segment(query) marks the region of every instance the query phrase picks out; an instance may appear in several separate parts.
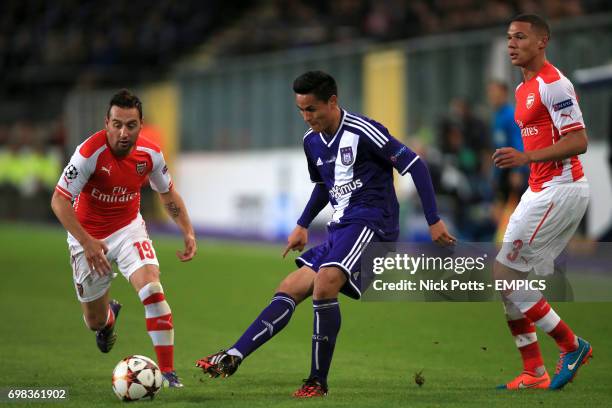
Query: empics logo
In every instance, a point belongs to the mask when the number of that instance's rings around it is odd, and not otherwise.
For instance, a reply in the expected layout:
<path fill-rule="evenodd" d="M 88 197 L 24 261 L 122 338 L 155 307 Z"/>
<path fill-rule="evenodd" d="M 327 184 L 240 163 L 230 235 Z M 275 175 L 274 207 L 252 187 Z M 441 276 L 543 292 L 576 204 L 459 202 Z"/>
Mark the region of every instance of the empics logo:
<path fill-rule="evenodd" d="M 347 183 L 343 185 L 336 185 L 331 189 L 329 190 L 329 194 L 335 199 L 337 200 L 343 196 L 348 194 L 364 186 L 360 179 L 355 180 Z"/>

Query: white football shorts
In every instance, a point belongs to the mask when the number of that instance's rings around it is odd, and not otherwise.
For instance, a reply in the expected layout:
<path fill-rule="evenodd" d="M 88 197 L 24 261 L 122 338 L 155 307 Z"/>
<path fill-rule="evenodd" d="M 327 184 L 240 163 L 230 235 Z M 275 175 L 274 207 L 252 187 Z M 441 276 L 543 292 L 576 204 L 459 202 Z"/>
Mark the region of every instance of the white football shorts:
<path fill-rule="evenodd" d="M 131 223 L 103 239 L 109 249 L 106 256 L 110 263 L 115 263 L 119 271 L 128 281 L 132 273 L 147 264 L 159 265 L 153 245 L 148 235 L 145 223 L 140 213 Z M 116 273 L 100 276 L 89 268 L 82 246 L 72 235 L 68 234 L 68 242 L 73 272 L 73 278 L 79 302 L 90 302 L 103 296 L 109 288 Z"/>
<path fill-rule="evenodd" d="M 590 189 L 585 177 L 576 182 L 550 186 L 539 192 L 533 192 L 530 188 L 523 194 L 517 207 L 510 218 L 504 237 L 502 247 L 496 258 L 497 261 L 513 269 L 527 273 L 533 270 L 537 275 L 544 276 L 552 274 L 554 270 L 554 261 L 562 252 L 575 232 L 585 213 L 589 201 Z"/>

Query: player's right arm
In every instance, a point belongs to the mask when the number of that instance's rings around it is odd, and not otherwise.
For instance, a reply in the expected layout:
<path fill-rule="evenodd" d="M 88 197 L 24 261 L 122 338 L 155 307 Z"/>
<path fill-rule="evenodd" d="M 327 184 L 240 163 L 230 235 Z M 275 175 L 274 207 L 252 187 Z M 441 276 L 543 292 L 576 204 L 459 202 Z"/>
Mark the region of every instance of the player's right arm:
<path fill-rule="evenodd" d="M 53 212 L 68 232 L 77 239 L 83 248 L 90 269 L 101 275 L 105 275 L 111 273 L 111 266 L 105 255 L 109 251 L 104 241 L 93 238 L 82 226 L 78 220 L 75 213 L 71 202 L 64 196 L 56 190 L 52 196 L 51 205 Z"/>
<path fill-rule="evenodd" d="M 55 215 L 65 228 L 82 246 L 90 269 L 101 275 L 103 275 L 111 273 L 111 266 L 105 255 L 108 251 L 106 244 L 101 240 L 96 239 L 89 234 L 83 227 L 78 220 L 71 201 L 79 194 L 87 182 L 95 167 L 95 157 L 84 157 L 80 152 L 81 144 L 77 149 L 60 177 L 51 200 L 51 207 Z"/>
<path fill-rule="evenodd" d="M 493 155 L 494 164 L 498 167 L 505 169 L 528 165 L 533 162 L 546 162 L 563 160 L 586 152 L 588 144 L 588 138 L 584 129 L 579 129 L 567 133 L 556 143 L 544 148 L 525 152 L 519 151 L 511 147 L 504 147 L 496 150 Z"/>
<path fill-rule="evenodd" d="M 325 185 L 321 182 L 316 182 L 309 200 L 302 214 L 298 220 L 296 226 L 289 236 L 287 245 L 283 254 L 284 258 L 289 251 L 290 250 L 295 250 L 302 251 L 307 243 L 308 241 L 308 227 L 317 215 L 325 208 L 329 201 L 329 196 Z"/>
<path fill-rule="evenodd" d="M 544 86 L 540 87 L 541 102 L 546 108 L 554 126 L 561 136 L 560 140 L 544 148 L 523 152 L 507 147 L 496 150 L 493 156 L 494 164 L 501 168 L 510 168 L 529 164 L 533 162 L 543 162 L 560 161 L 586 152 L 588 145 L 588 140 L 581 110 L 572 84 L 565 76 L 560 79 Z"/>
<path fill-rule="evenodd" d="M 286 247 L 282 255 L 284 258 L 290 250 L 299 251 L 301 252 L 304 248 L 308 241 L 308 232 L 307 228 L 297 225 L 294 229 L 290 234 L 287 240 L 288 242 Z"/>
<path fill-rule="evenodd" d="M 285 257 L 290 250 L 302 251 L 308 242 L 308 233 L 307 229 L 316 216 L 324 209 L 329 202 L 329 196 L 327 190 L 315 164 L 310 159 L 306 145 L 304 147 L 307 160 L 310 179 L 315 184 L 309 200 L 304 209 L 302 214 L 298 220 L 296 226 L 289 236 L 287 241 L 287 245 L 282 256 Z"/>

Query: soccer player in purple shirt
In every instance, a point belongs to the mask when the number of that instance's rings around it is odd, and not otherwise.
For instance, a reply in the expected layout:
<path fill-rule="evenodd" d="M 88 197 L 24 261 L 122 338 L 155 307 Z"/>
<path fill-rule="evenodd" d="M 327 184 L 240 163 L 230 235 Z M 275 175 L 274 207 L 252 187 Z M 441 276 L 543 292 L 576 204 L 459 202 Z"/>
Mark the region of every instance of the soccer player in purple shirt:
<path fill-rule="evenodd" d="M 397 241 L 399 231 L 399 206 L 393 183 L 393 167 L 402 175 L 410 173 L 417 188 L 430 230 L 432 240 L 442 245 L 451 245 L 456 241 L 438 215 L 432 182 L 426 165 L 412 150 L 394 138 L 383 125 L 369 118 L 346 111 L 339 106 L 336 82 L 329 74 L 319 71 L 309 71 L 298 77 L 293 84 L 297 106 L 304 120 L 311 127 L 304 136 L 304 148 L 311 180 L 314 184 L 312 195 L 288 240 L 283 257 L 291 250 L 302 251 L 308 242 L 308 227 L 319 212 L 330 202 L 334 210 L 333 216 L 328 225 L 328 237 L 327 241 L 306 251 L 296 259 L 298 269 L 287 276 L 280 284 L 270 303 L 253 322 L 233 346 L 197 361 L 196 365 L 212 377 L 232 375 L 245 358 L 283 329 L 288 323 L 297 305 L 309 296 L 313 298 L 314 317 L 312 347 L 311 373 L 294 395 L 299 398 L 326 396 L 328 389 L 327 378 L 341 321 L 338 297 L 339 292 L 356 299 L 360 299 L 362 290 L 361 257 L 368 243 Z"/>

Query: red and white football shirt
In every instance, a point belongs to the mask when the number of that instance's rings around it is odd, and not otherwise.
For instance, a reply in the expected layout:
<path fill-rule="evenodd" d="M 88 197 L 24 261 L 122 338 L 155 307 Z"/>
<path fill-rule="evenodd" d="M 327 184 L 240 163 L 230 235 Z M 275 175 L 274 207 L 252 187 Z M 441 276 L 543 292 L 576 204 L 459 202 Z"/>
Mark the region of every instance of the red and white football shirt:
<path fill-rule="evenodd" d="M 555 67 L 546 61 L 541 70 L 531 79 L 520 84 L 516 89 L 515 95 L 516 99 L 515 120 L 520 128 L 525 151 L 541 149 L 549 146 L 559 141 L 562 136 L 568 132 L 585 128 L 581 112 L 572 83 Z M 561 161 L 531 163 L 529 182 L 531 190 L 537 192 L 549 186 L 573 182 L 581 179 L 584 175 L 582 166 L 578 157 L 574 156 Z"/>
<path fill-rule="evenodd" d="M 88 233 L 98 239 L 104 238 L 129 224 L 139 215 L 141 186 L 148 180 L 155 191 L 162 193 L 168 192 L 172 187 L 172 182 L 160 147 L 140 135 L 131 153 L 125 157 L 118 157 L 113 154 L 107 142 L 106 130 L 101 130 L 90 137 L 78 146 L 58 182 L 55 190 L 74 202 L 74 207 L 78 220 Z"/>

